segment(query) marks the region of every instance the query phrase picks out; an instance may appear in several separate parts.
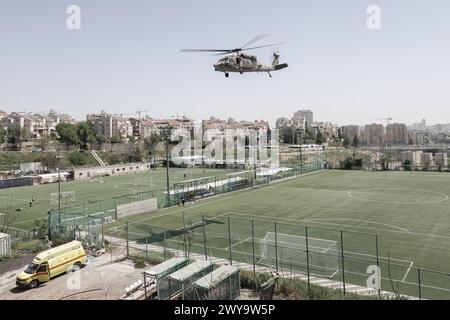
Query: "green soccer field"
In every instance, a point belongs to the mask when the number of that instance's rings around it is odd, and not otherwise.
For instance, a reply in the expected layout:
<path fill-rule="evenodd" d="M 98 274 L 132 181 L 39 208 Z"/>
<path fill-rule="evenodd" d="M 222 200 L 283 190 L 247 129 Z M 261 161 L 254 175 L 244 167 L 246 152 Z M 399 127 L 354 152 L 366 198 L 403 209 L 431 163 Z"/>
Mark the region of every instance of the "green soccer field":
<path fill-rule="evenodd" d="M 69 204 L 72 207 L 76 207 L 88 202 L 94 202 L 100 200 L 126 195 L 133 192 L 150 191 L 162 190 L 166 188 L 166 172 L 165 168 L 160 168 L 144 173 L 102 178 L 102 181 L 95 180 L 74 181 L 61 183 L 61 191 L 66 192 L 75 191 L 75 201 Z M 51 184 L 13 188 L 0 190 L 0 213 L 13 210 L 18 213 L 13 227 L 21 229 L 28 229 L 32 228 L 35 218 L 46 218 L 48 209 L 56 209 L 56 205 L 50 203 L 50 193 L 58 193 L 58 183 Z M 226 176 L 227 174 L 236 172 L 235 170 L 215 169 L 183 168 L 170 168 L 170 183 L 205 177 L 214 176 L 218 178 Z M 34 196 L 35 200 L 30 208 L 30 205 Z"/>
<path fill-rule="evenodd" d="M 285 264 L 284 268 L 300 267 L 305 255 L 300 254 L 304 248 L 305 225 L 312 245 L 318 250 L 316 264 L 330 267 L 326 270 L 316 270 L 325 276 L 338 280 L 342 280 L 342 261 L 345 261 L 345 281 L 364 286 L 368 276 L 366 268 L 377 263 L 381 268 L 383 290 L 392 291 L 418 296 L 418 284 L 420 276 L 422 297 L 450 298 L 450 277 L 420 269 L 450 272 L 450 175 L 443 173 L 405 172 L 324 171 L 319 173 L 296 178 L 276 183 L 257 189 L 241 191 L 216 197 L 181 207 L 172 208 L 127 219 L 131 224 L 130 233 L 138 241 L 145 225 L 152 230 L 156 242 L 161 242 L 162 232 L 158 233 L 156 226 L 172 231 L 173 237 L 167 236 L 174 246 L 180 246 L 180 241 L 176 239 L 177 230 L 184 225 L 192 226 L 189 251 L 203 253 L 206 247 L 210 255 L 227 258 L 231 251 L 232 259 L 252 263 L 249 253 L 256 249 L 257 262 L 274 264 L 274 256 L 261 251 L 261 241 L 273 230 L 276 221 L 280 240 L 289 248 L 297 246 L 300 253 L 296 255 L 287 249 L 282 252 L 291 258 L 278 258 L 278 264 L 288 260 L 292 265 Z M 334 252 L 339 256 L 324 261 L 318 256 Z M 206 227 L 195 227 L 201 220 L 204 215 L 207 219 Z M 338 253 L 341 244 L 346 257 L 342 259 Z M 122 220 L 111 226 L 116 228 L 124 225 Z M 206 233 L 207 244 L 203 241 Z"/>

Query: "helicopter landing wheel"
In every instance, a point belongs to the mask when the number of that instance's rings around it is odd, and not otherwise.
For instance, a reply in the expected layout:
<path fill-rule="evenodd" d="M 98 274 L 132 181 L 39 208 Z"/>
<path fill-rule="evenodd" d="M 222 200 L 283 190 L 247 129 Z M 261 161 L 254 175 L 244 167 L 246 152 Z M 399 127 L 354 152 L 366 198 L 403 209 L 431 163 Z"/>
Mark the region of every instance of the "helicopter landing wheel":
<path fill-rule="evenodd" d="M 229 73 L 225 73 L 225 77 L 228 78 L 229 77 Z"/>

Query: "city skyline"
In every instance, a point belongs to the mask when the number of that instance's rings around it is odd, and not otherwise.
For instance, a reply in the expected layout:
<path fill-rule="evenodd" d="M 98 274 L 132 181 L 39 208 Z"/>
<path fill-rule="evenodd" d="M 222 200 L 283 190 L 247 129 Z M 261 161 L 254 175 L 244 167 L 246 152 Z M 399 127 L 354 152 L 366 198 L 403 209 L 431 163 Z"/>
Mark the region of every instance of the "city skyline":
<path fill-rule="evenodd" d="M 67 112 L 51 108 L 47 110 L 34 111 L 28 110 L 9 110 L 0 107 L 0 112 L 6 112 L 6 114 L 17 113 L 22 113 L 31 115 L 36 114 L 43 114 L 51 112 L 55 112 L 68 115 L 72 117 L 77 121 L 81 122 L 85 121 L 90 114 L 100 113 L 104 112 L 111 115 L 118 116 L 122 116 L 126 118 L 143 119 L 141 120 L 150 119 L 181 119 L 185 117 L 196 122 L 200 122 L 214 118 L 226 121 L 230 119 L 237 121 L 251 122 L 256 121 L 264 121 L 268 122 L 274 128 L 278 119 L 283 118 L 291 119 L 295 117 L 295 114 L 301 111 L 310 111 L 315 114 L 313 109 L 293 109 L 292 113 L 288 115 L 280 115 L 272 122 L 265 119 L 253 118 L 248 118 L 244 119 L 231 116 L 226 118 L 222 118 L 212 114 L 204 118 L 195 118 L 189 117 L 184 114 L 180 113 L 176 115 L 163 115 L 160 117 L 156 117 L 146 112 L 142 112 L 140 116 L 137 112 L 136 115 L 120 113 L 110 112 L 107 109 L 103 110 L 94 111 L 83 115 L 79 118 L 69 112 Z M 355 125 L 361 128 L 369 124 L 380 124 L 386 127 L 387 125 L 388 118 L 381 119 L 374 119 L 365 123 L 352 123 L 346 122 L 342 123 L 338 123 L 328 119 L 317 119 L 314 115 L 314 123 L 328 122 L 336 125 L 340 127 Z M 450 120 L 447 122 L 429 123 L 425 117 L 409 123 L 405 122 L 400 119 L 389 118 L 391 124 L 397 123 L 404 124 L 414 129 L 419 125 L 425 125 L 425 127 L 440 125 L 450 125 Z"/>

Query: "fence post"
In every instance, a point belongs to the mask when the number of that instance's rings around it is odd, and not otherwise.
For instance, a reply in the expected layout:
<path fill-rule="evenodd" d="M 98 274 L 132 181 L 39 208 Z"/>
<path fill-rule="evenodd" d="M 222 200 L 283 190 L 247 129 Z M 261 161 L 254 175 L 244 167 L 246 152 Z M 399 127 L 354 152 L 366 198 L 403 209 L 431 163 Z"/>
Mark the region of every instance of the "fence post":
<path fill-rule="evenodd" d="M 166 242 L 167 237 L 166 234 L 166 229 L 164 229 L 164 249 L 163 256 L 164 254 L 164 259 L 166 259 L 166 245 L 167 247 Z"/>
<path fill-rule="evenodd" d="M 422 300 L 421 285 L 421 270 L 419 267 L 418 272 L 418 282 L 419 296 L 419 300 Z"/>
<path fill-rule="evenodd" d="M 274 225 L 275 241 L 275 255 L 276 269 L 277 275 L 278 273 L 278 251 L 277 234 L 277 224 L 275 221 Z"/>
<path fill-rule="evenodd" d="M 86 212 L 85 208 L 86 204 L 84 202 L 83 204 L 83 217 L 84 227 L 86 227 Z"/>
<path fill-rule="evenodd" d="M 115 214 L 115 219 L 117 222 L 118 218 L 117 205 L 117 198 L 114 198 L 114 202 Z"/>
<path fill-rule="evenodd" d="M 341 249 L 341 257 L 342 273 L 343 291 L 344 297 L 346 294 L 345 277 L 344 257 L 344 248 L 343 235 L 343 231 L 340 231 L 340 235 Z"/>
<path fill-rule="evenodd" d="M 104 219 L 103 215 L 101 219 L 102 227 L 101 225 L 102 239 L 102 243 L 104 243 Z"/>
<path fill-rule="evenodd" d="M 376 245 L 376 261 L 378 269 L 379 270 L 380 270 L 379 257 L 379 250 L 378 239 L 378 235 L 375 235 Z M 378 296 L 381 297 L 381 280 L 380 282 L 380 288 L 378 288 Z"/>
<path fill-rule="evenodd" d="M 126 221 L 126 247 L 127 257 L 129 257 L 129 223 L 130 222 Z"/>
<path fill-rule="evenodd" d="M 306 249 L 307 275 L 308 294 L 308 298 L 309 298 L 310 292 L 310 278 L 309 253 L 309 243 L 308 232 L 308 228 L 309 227 L 305 226 L 305 235 Z"/>
<path fill-rule="evenodd" d="M 184 257 L 187 258 L 187 244 L 186 227 L 185 217 L 185 213 L 183 210 L 182 214 L 183 226 L 183 234 L 184 250 Z"/>
<path fill-rule="evenodd" d="M 257 290 L 256 272 L 255 259 L 255 246 L 254 229 L 254 221 L 253 219 L 251 224 L 252 238 L 252 248 L 253 266 L 253 271 L 255 282 L 255 290 Z"/>
<path fill-rule="evenodd" d="M 229 248 L 229 257 L 230 265 L 232 265 L 232 247 L 231 234 L 230 217 L 228 217 L 228 232 Z"/>
<path fill-rule="evenodd" d="M 47 212 L 48 216 L 48 232 L 47 230 L 48 234 L 48 238 L 50 241 L 52 237 L 51 234 L 51 211 L 49 208 Z"/>
<path fill-rule="evenodd" d="M 204 248 L 205 260 L 207 260 L 208 259 L 207 254 L 207 246 L 206 235 L 205 216 L 202 216 L 202 228 L 203 236 Z"/>
<path fill-rule="evenodd" d="M 145 225 L 145 252 L 146 258 L 148 261 L 148 225 Z"/>

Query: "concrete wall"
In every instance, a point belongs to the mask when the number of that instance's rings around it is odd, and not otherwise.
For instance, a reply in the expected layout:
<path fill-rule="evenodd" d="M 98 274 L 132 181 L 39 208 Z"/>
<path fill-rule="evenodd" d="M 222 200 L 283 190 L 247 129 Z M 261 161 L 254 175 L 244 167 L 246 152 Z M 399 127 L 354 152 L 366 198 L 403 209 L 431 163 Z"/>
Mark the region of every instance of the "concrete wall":
<path fill-rule="evenodd" d="M 143 163 L 128 163 L 126 164 L 116 165 L 112 165 L 103 167 L 97 166 L 98 167 L 80 168 L 75 168 L 74 173 L 74 180 L 84 180 L 98 177 L 103 176 L 115 176 L 128 174 L 132 174 L 149 171 L 150 167 L 150 163 L 141 164 Z"/>

